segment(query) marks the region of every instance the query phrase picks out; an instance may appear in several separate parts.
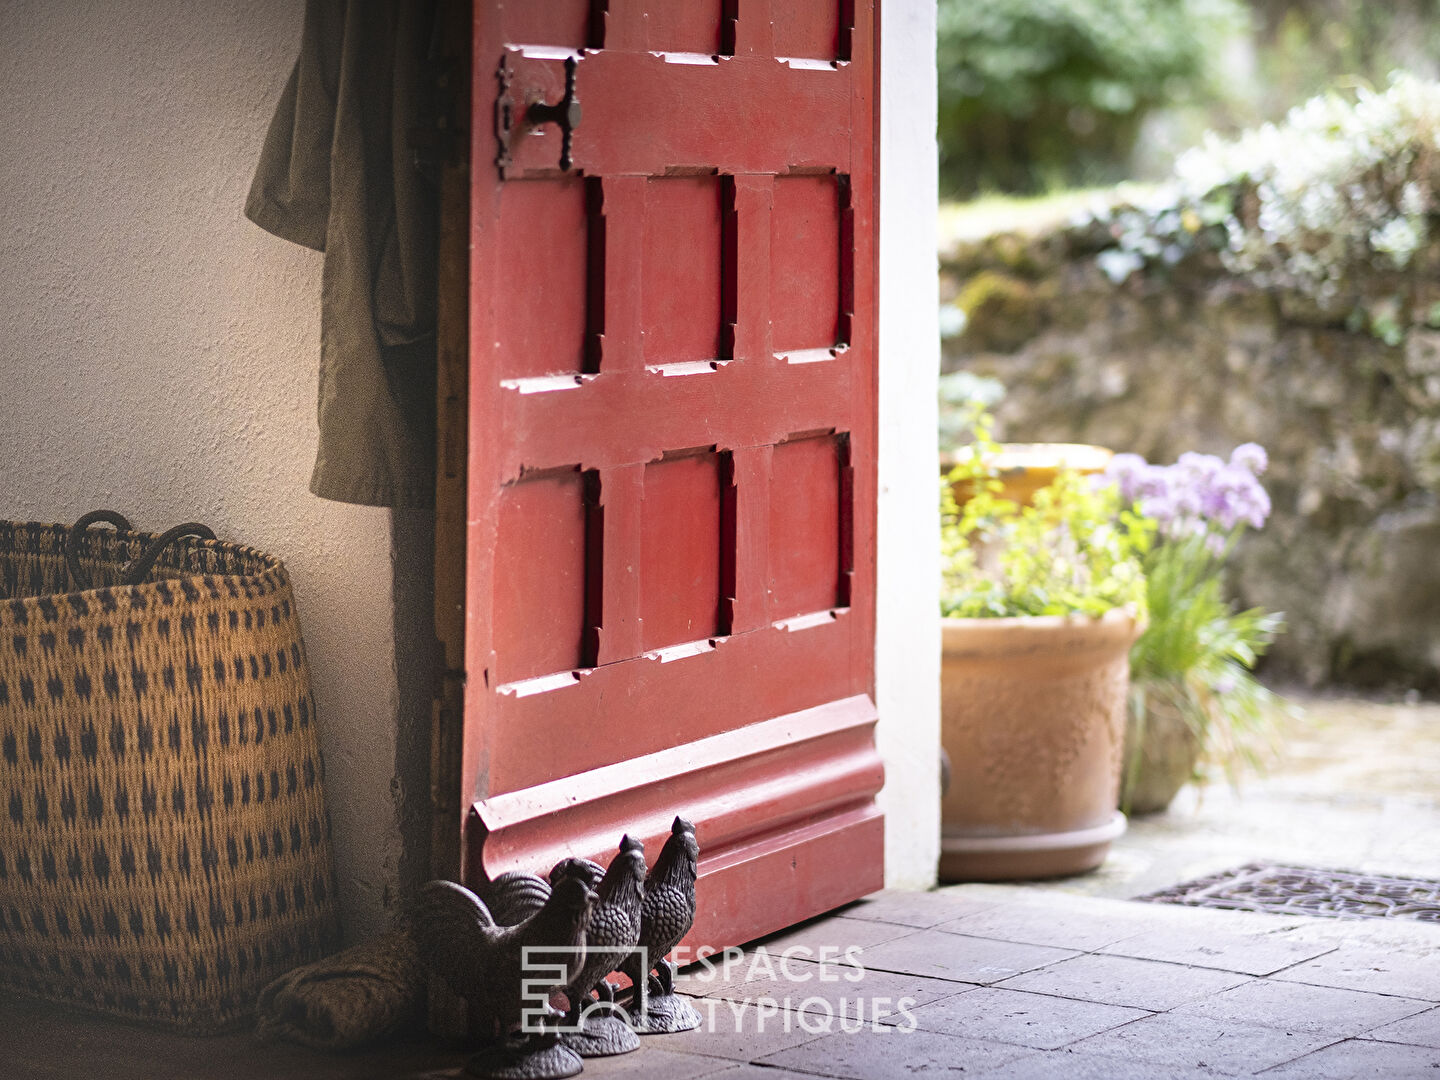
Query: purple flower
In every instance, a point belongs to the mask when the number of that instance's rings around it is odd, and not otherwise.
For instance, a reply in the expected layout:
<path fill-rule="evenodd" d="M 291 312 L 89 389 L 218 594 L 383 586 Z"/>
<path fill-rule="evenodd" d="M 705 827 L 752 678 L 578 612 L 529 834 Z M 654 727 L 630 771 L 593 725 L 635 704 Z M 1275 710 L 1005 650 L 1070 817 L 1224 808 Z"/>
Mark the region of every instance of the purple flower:
<path fill-rule="evenodd" d="M 1172 502 L 1165 495 L 1152 495 L 1139 499 L 1139 507 L 1141 514 L 1156 521 L 1162 532 L 1167 532 L 1169 526 L 1177 516 Z"/>
<path fill-rule="evenodd" d="M 1172 490 L 1172 473 L 1166 466 L 1147 465 L 1139 474 L 1136 481 L 1137 496 L 1141 498 L 1151 498 L 1166 499 L 1170 497 Z"/>
<path fill-rule="evenodd" d="M 1268 457 L 1266 451 L 1257 443 L 1249 442 L 1236 447 L 1232 452 L 1230 459 L 1230 465 L 1235 468 L 1243 469 L 1253 476 L 1263 475 L 1268 466 Z"/>
<path fill-rule="evenodd" d="M 1187 487 L 1176 485 L 1171 492 L 1171 505 L 1177 517 L 1188 519 L 1195 518 L 1203 515 L 1204 510 L 1203 491 L 1195 487 Z"/>
<path fill-rule="evenodd" d="M 1181 454 L 1174 467 L 1175 471 L 1191 482 L 1202 487 L 1212 482 L 1214 478 L 1226 465 L 1218 456 L 1193 452 L 1186 452 Z"/>
<path fill-rule="evenodd" d="M 1204 515 L 1215 522 L 1227 532 L 1243 521 L 1256 528 L 1262 527 L 1271 509 L 1269 497 L 1253 474 L 1246 469 L 1227 465 L 1215 474 L 1204 494 Z"/>
<path fill-rule="evenodd" d="M 1252 488 L 1251 505 L 1245 519 L 1252 527 L 1257 529 L 1262 528 L 1272 509 L 1272 504 L 1267 492 L 1258 483 Z"/>
<path fill-rule="evenodd" d="M 1149 466 L 1139 454 L 1123 453 L 1114 456 L 1107 465 L 1103 475 L 1108 480 L 1118 485 L 1121 497 L 1126 503 L 1135 501 L 1139 496 L 1140 478 Z"/>
<path fill-rule="evenodd" d="M 1106 477 L 1118 485 L 1124 498 L 1138 502 L 1142 513 L 1156 521 L 1161 536 L 1174 539 L 1207 534 L 1214 528 L 1218 534 L 1205 542 L 1217 554 L 1223 553 L 1224 536 L 1243 523 L 1260 529 L 1271 511 L 1271 501 L 1256 477 L 1266 464 L 1264 449 L 1253 443 L 1235 449 L 1229 462 L 1215 455 L 1187 452 L 1172 466 L 1151 465 L 1135 454 L 1116 455 L 1106 470 Z"/>

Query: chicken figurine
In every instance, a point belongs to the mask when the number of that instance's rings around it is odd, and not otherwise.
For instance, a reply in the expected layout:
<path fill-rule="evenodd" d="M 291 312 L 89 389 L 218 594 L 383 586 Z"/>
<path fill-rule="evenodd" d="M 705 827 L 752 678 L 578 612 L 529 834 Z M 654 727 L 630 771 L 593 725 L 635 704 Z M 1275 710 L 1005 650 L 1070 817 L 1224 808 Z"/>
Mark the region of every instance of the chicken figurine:
<path fill-rule="evenodd" d="M 597 894 L 586 931 L 587 941 L 585 962 L 564 990 L 569 1007 L 562 1037 L 564 1044 L 584 1057 L 598 1057 L 630 1052 L 639 1048 L 639 1040 L 622 1009 L 614 1005 L 615 989 L 605 978 L 631 957 L 641 933 L 641 913 L 646 873 L 643 845 L 627 835 L 621 839 L 618 852 L 593 887 Z M 569 873 L 587 881 L 599 867 L 583 859 L 562 861 L 552 873 L 552 882 L 557 889 Z M 599 1001 L 592 1000 L 591 991 L 598 991 Z"/>
<path fill-rule="evenodd" d="M 620 969 L 630 980 L 634 988 L 628 1004 L 633 1028 L 642 1035 L 693 1030 L 701 1025 L 700 1013 L 683 997 L 674 993 L 675 965 L 666 958 L 692 926 L 695 914 L 699 850 L 693 824 L 677 816 L 672 824 L 671 832 L 645 882 L 641 909 L 640 954 L 633 954 Z M 657 974 L 652 987 L 649 970 L 641 971 L 641 954 Z"/>
<path fill-rule="evenodd" d="M 536 911 L 514 926 L 500 926 L 482 899 L 467 888 L 449 881 L 432 881 L 423 886 L 411 916 L 411 930 L 422 962 L 470 1005 L 480 1022 L 491 1026 L 497 1042 L 468 1060 L 466 1072 L 495 1080 L 553 1080 L 578 1074 L 584 1066 L 578 1054 L 563 1045 L 555 1033 L 532 1033 L 518 1038 L 516 1034 L 529 1010 L 543 1009 L 542 1022 L 560 1019 L 549 1008 L 548 995 L 570 983 L 585 965 L 586 931 L 597 895 L 580 880 L 571 878 L 558 883 Z M 553 983 L 536 994 L 538 978 L 547 978 Z"/>
<path fill-rule="evenodd" d="M 563 877 L 575 877 L 585 882 L 592 890 L 597 888 L 607 869 L 588 859 L 568 857 L 556 863 L 549 873 L 548 880 L 552 887 Z"/>
<path fill-rule="evenodd" d="M 551 884 L 532 874 L 511 871 L 501 874 L 491 881 L 476 886 L 475 892 L 488 909 L 496 924 L 502 927 L 518 925 L 538 912 L 552 894 Z"/>

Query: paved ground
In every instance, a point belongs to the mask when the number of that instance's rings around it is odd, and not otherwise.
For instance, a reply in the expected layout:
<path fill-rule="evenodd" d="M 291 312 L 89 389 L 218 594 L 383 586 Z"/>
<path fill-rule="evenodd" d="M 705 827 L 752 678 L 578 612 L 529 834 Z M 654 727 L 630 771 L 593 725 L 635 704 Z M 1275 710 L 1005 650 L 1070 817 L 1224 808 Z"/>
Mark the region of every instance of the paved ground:
<path fill-rule="evenodd" d="M 1138 904 L 1118 899 L 1256 859 L 1440 878 L 1440 705 L 1384 707 L 1354 702 L 1318 702 L 1268 778 L 1249 781 L 1238 794 L 1216 785 L 1200 799 L 1188 792 L 1170 813 L 1135 825 L 1100 874 L 1037 886 L 960 886 L 930 893 L 886 893 L 760 944 L 714 973 L 688 972 L 684 984 L 708 1019 L 701 1032 L 649 1038 L 634 1055 L 588 1063 L 589 1077 L 742 1080 L 888 1080 L 903 1077 L 1142 1080 L 1259 1074 L 1267 1077 L 1440 1079 L 1440 924 L 1316 920 Z M 199 1040 L 162 1036 L 121 1024 L 78 1018 L 25 1002 L 0 1000 L 0 1079 L 104 1077 L 108 1080 L 304 1080 L 459 1077 L 465 1050 L 414 1040 L 342 1057 L 258 1043 L 245 1035 Z"/>
<path fill-rule="evenodd" d="M 915 1076 L 1102 1078 L 1249 1075 L 1300 1077 L 1440 1077 L 1440 927 L 1283 918 L 1092 899 L 1017 887 L 966 886 L 929 894 L 888 893 L 769 942 L 709 981 L 696 974 L 690 985 L 713 1015 L 710 1034 L 668 1037 L 664 1047 L 685 1055 L 716 1055 L 765 1067 L 766 1072 L 721 1072 L 726 1078 L 823 1076 L 873 1080 Z M 833 981 L 821 981 L 820 949 L 859 945 L 864 974 L 840 961 L 826 965 Z M 649 1076 L 642 1054 L 587 1071 L 596 1076 Z M 779 962 L 787 950 L 806 950 L 810 962 Z"/>
<path fill-rule="evenodd" d="M 634 1055 L 588 1063 L 585 1076 L 618 1078 L 776 1080 L 824 1077 L 870 1080 L 911 1077 L 1116 1079 L 1254 1075 L 1315 1078 L 1440 1077 L 1440 926 L 1297 919 L 1131 903 L 1015 887 L 969 885 L 930 893 L 886 893 L 760 944 L 709 975 L 691 970 L 684 983 L 708 1019 L 702 1031 L 648 1038 Z M 7 1078 L 104 1076 L 109 1080 L 200 1080 L 204 1078 L 457 1077 L 465 1054 L 454 1049 L 419 1042 L 338 1058 L 289 1047 L 262 1046 L 243 1036 L 206 1040 L 157 1036 L 124 1025 L 78 1020 L 14 1002 L 0 1004 L 0 1069 Z"/>
<path fill-rule="evenodd" d="M 1183 791 L 1167 813 L 1133 821 L 1100 872 L 1041 886 L 1091 895 L 1129 898 L 1251 861 L 1268 860 L 1365 872 L 1440 879 L 1440 703 L 1382 703 L 1342 698 L 1300 699 L 1305 713 L 1284 739 L 1282 750 L 1265 775 L 1246 775 L 1236 791 L 1223 781 Z"/>

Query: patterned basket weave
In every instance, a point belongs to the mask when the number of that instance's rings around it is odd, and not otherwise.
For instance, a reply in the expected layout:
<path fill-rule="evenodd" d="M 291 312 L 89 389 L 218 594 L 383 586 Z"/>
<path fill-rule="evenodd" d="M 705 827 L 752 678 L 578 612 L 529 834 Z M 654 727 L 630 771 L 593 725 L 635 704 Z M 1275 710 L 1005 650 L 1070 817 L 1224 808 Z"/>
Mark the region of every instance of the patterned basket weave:
<path fill-rule="evenodd" d="M 96 587 L 72 593 L 64 555 L 66 530 L 59 525 L 0 523 L 0 986 L 197 1034 L 234 1027 L 251 1015 L 259 988 L 284 971 L 330 951 L 337 937 L 328 822 L 308 669 L 289 580 L 281 562 L 260 552 L 212 540 L 183 540 L 164 549 L 145 584 L 122 585 L 122 566 L 156 539 L 148 534 L 93 531 L 80 538 L 75 553 Z"/>

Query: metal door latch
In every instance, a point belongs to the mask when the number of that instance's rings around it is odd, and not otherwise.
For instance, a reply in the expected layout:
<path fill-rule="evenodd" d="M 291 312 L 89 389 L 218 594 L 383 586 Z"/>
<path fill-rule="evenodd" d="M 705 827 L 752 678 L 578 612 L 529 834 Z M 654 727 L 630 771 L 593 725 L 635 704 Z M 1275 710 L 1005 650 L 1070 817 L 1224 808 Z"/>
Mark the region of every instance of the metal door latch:
<path fill-rule="evenodd" d="M 582 119 L 582 108 L 576 92 L 577 57 L 565 58 L 565 91 L 561 101 L 550 105 L 539 99 L 524 106 L 516 122 L 517 104 L 511 96 L 511 85 L 514 73 L 508 65 L 508 58 L 502 58 L 497 74 L 499 92 L 496 102 L 495 121 L 498 146 L 496 164 L 503 179 L 511 163 L 511 141 L 519 128 L 521 133 L 554 122 L 561 129 L 562 139 L 559 166 L 562 171 L 569 171 L 573 165 L 572 152 L 573 132 Z"/>

